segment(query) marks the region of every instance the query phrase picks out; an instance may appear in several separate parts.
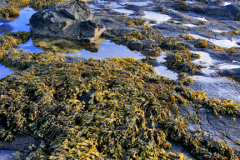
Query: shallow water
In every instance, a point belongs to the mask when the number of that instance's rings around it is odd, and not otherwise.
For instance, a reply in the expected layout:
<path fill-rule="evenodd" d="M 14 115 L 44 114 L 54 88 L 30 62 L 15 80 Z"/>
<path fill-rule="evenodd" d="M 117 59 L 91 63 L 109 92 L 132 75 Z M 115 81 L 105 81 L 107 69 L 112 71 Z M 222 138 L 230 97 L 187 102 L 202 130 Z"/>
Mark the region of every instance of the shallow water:
<path fill-rule="evenodd" d="M 126 5 L 130 5 L 143 6 L 147 5 L 153 2 L 123 2 L 119 4 Z"/>
<path fill-rule="evenodd" d="M 6 150 L 0 150 L 0 160 L 17 160 L 17 158 L 15 158 L 12 154 L 12 153 L 16 153 L 16 151 Z"/>
<path fill-rule="evenodd" d="M 131 10 L 125 9 L 112 9 L 115 11 L 121 13 L 128 14 L 132 14 L 135 13 Z"/>
<path fill-rule="evenodd" d="M 13 28 L 14 26 L 14 29 L 10 32 L 14 32 L 23 31 L 30 32 L 29 20 L 31 17 L 36 11 L 35 11 L 31 8 L 28 7 L 24 8 L 24 9 L 20 11 L 19 16 L 17 19 L 9 23 Z"/>
<path fill-rule="evenodd" d="M 189 35 L 194 37 L 197 38 L 201 39 L 205 39 L 209 41 L 218 46 L 223 47 L 229 48 L 234 47 L 240 47 L 237 43 L 239 41 L 237 40 L 229 40 L 225 39 L 221 40 L 213 39 L 209 39 L 205 37 L 198 35 L 193 34 L 189 34 Z"/>
<path fill-rule="evenodd" d="M 14 71 L 8 68 L 7 68 L 4 66 L 0 64 L 0 79 L 1 79 L 7 76 L 7 75 L 11 75 L 10 74 L 14 73 Z"/>
<path fill-rule="evenodd" d="M 155 73 L 158 75 L 164 76 L 169 78 L 173 80 L 177 80 L 178 76 L 177 78 L 178 74 L 172 71 L 168 70 L 166 66 L 162 65 L 160 66 L 154 67 L 155 69 Z M 158 62 L 163 63 L 167 61 L 164 59 L 167 55 L 165 53 L 161 53 L 163 54 L 156 59 Z"/>
<path fill-rule="evenodd" d="M 144 14 L 143 18 L 145 18 L 156 21 L 157 23 L 161 23 L 169 20 L 172 18 L 168 15 L 159 13 L 151 11 L 144 11 L 145 16 Z"/>
<path fill-rule="evenodd" d="M 138 52 L 136 52 L 129 50 L 126 46 L 118 45 L 117 45 L 109 40 L 106 40 L 104 43 L 100 44 L 99 43 L 98 51 L 94 53 L 84 49 L 76 53 L 69 54 L 65 54 L 68 55 L 82 57 L 87 59 L 92 58 L 98 59 L 111 58 L 122 58 L 129 57 L 137 59 L 142 59 L 146 57 Z"/>
<path fill-rule="evenodd" d="M 29 41 L 23 44 L 20 44 L 18 45 L 24 49 L 24 52 L 29 52 L 33 53 L 44 52 L 43 50 L 39 48 L 34 46 L 32 40 L 32 38 L 30 38 Z"/>
<path fill-rule="evenodd" d="M 66 55 L 79 56 L 83 57 L 87 59 L 91 57 L 94 58 L 119 58 L 130 57 L 138 59 L 143 59 L 146 57 L 141 54 L 137 52 L 130 51 L 127 47 L 119 45 L 113 43 L 108 40 L 102 43 L 97 47 L 97 51 L 95 52 L 88 51 L 87 48 L 79 50 L 73 48 L 74 53 L 70 54 L 65 51 Z M 206 75 L 210 75 L 210 73 L 215 73 L 215 69 L 210 67 L 210 66 L 214 64 L 221 69 L 225 69 L 240 68 L 240 66 L 237 62 L 236 64 L 230 63 L 219 63 L 210 57 L 208 53 L 204 52 L 196 52 L 202 56 L 199 60 L 194 60 L 193 62 L 207 67 L 201 70 Z M 29 22 L 30 17 L 36 12 L 32 9 L 28 7 L 20 11 L 20 16 L 15 20 L 9 23 L 9 27 L 15 27 L 11 32 L 24 31 L 30 31 Z M 117 12 L 129 14 L 133 14 L 134 11 L 122 8 L 127 4 L 131 4 L 139 6 L 146 5 L 150 2 L 125 2 L 112 2 L 108 5 L 113 8 L 113 10 Z M 145 15 L 142 17 L 148 19 L 157 21 L 157 23 L 161 23 L 167 21 L 171 19 L 171 16 L 151 11 L 144 11 Z M 216 45 L 229 48 L 234 47 L 240 47 L 236 44 L 237 40 L 229 41 L 231 40 L 224 40 L 208 39 L 199 35 L 189 34 L 197 38 L 207 39 L 208 40 Z M 168 77 L 168 78 L 176 80 L 177 78 L 177 73 L 170 71 L 163 65 L 155 67 L 156 74 Z M 43 52 L 43 49 L 34 46 L 31 38 L 29 41 L 24 44 L 18 45 L 24 48 L 24 52 Z M 0 66 L 1 71 L 0 74 L 0 78 L 2 78 L 9 74 L 13 73 L 13 71 L 1 65 Z M 189 14 L 194 18 L 203 21 L 207 21 L 207 18 L 201 17 L 197 14 Z M 158 62 L 165 62 L 164 58 L 167 55 L 163 55 L 157 58 Z M 98 4 L 105 4 L 110 3 L 105 1 L 98 0 Z M 196 25 L 190 24 L 183 24 L 184 26 L 193 27 L 197 27 Z M 96 5 L 90 4 L 90 7 L 97 8 Z M 214 32 L 220 33 L 220 30 L 211 30 Z M 0 29 L 2 25 L 8 25 L 5 23 L 0 23 Z M 167 9 L 177 13 L 178 11 L 171 9 Z M 208 79 L 214 79 L 209 76 Z M 192 78 L 197 78 L 196 76 Z M 203 79 L 205 77 L 200 77 Z"/>
<path fill-rule="evenodd" d="M 210 66 L 217 63 L 217 61 L 212 59 L 209 54 L 209 53 L 201 51 L 192 51 L 190 52 L 196 53 L 200 55 L 200 59 L 196 59 L 192 61 L 193 63 L 204 66 L 205 67 L 207 68 L 203 68 L 202 67 L 201 72 L 207 75 L 210 75 L 211 73 L 215 73 L 215 69 L 211 69 Z"/>

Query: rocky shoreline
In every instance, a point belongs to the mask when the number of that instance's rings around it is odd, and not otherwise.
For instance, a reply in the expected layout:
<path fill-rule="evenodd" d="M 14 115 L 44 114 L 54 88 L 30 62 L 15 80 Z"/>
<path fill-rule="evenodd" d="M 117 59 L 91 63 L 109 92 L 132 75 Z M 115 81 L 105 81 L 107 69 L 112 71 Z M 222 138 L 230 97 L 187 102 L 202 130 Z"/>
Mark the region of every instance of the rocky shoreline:
<path fill-rule="evenodd" d="M 15 156 L 21 159 L 75 159 L 139 159 L 143 158 L 172 159 L 240 159 L 240 112 L 239 108 L 240 98 L 240 66 L 240 50 L 238 46 L 240 37 L 239 6 L 238 2 L 231 1 L 226 6 L 224 1 L 213 2 L 201 0 L 195 1 L 168 1 L 162 0 L 143 2 L 134 1 L 128 2 L 93 1 L 87 2 L 56 2 L 52 0 L 43 8 L 36 12 L 30 19 L 31 34 L 26 32 L 8 33 L 1 37 L 1 48 L 0 59 L 1 65 L 10 67 L 16 72 L 0 80 L 1 97 L 0 106 L 0 150 L 18 150 Z M 107 59 L 99 60 L 70 56 L 60 53 L 58 49 L 52 53 L 46 52 L 33 54 L 23 51 L 19 44 L 27 42 L 31 37 L 40 48 L 41 38 L 68 39 L 60 43 L 48 40 L 42 45 L 46 47 L 49 43 L 64 46 L 70 41 L 68 48 L 75 49 L 73 39 L 85 43 L 90 42 L 90 49 L 95 47 L 96 39 L 102 37 L 115 43 L 126 46 L 131 50 L 139 51 L 145 58 L 139 61 L 131 58 L 121 59 Z M 171 80 L 163 76 L 154 74 L 155 66 L 164 66 L 178 74 L 178 80 Z M 34 7 L 38 2 L 30 2 L 27 6 Z M 0 31 L 6 32 L 9 27 L 0 27 Z M 8 14 L 5 18 L 14 18 L 16 14 Z M 158 60 L 164 53 L 167 57 L 162 61 Z M 23 6 L 24 2 L 19 1 L 19 6 Z"/>

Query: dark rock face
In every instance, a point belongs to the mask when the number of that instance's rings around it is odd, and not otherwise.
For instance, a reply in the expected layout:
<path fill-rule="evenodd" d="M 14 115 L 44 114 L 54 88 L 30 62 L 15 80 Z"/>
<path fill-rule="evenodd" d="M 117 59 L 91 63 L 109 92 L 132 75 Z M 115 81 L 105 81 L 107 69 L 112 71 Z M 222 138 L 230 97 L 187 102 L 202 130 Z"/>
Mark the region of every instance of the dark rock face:
<path fill-rule="evenodd" d="M 240 19 L 240 6 L 236 4 L 233 5 L 232 3 L 231 5 L 227 5 L 225 8 L 225 10 L 229 12 L 229 14 L 230 18 L 236 21 L 239 21 Z"/>
<path fill-rule="evenodd" d="M 91 9 L 85 3 L 81 2 L 81 3 L 77 2 L 71 3 L 61 2 L 56 4 L 48 6 L 33 15 L 30 19 L 30 27 L 33 35 L 49 37 L 58 38 L 63 38 L 76 40 L 93 41 L 99 37 L 106 28 L 97 21 L 98 20 L 93 20 L 93 17 Z"/>
<path fill-rule="evenodd" d="M 227 76 L 233 78 L 235 81 L 240 82 L 240 68 L 236 68 L 234 69 L 225 69 L 219 70 L 218 74 L 222 75 L 223 76 Z"/>

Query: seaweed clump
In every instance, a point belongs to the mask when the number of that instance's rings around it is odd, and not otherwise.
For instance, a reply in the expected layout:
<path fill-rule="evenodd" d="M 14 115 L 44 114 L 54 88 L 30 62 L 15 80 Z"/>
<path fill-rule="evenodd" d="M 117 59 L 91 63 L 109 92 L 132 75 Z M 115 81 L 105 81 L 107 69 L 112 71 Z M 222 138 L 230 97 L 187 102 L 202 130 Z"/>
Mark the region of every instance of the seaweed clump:
<path fill-rule="evenodd" d="M 9 8 L 0 8 L 0 16 L 6 19 L 14 19 L 18 17 L 19 15 L 19 9 L 17 8 L 11 7 L 7 7 Z"/>
<path fill-rule="evenodd" d="M 18 6 L 24 7 L 28 6 L 34 9 L 34 10 L 38 10 L 43 8 L 48 5 L 53 4 L 60 1 L 65 1 L 63 0 L 46 0 L 48 1 L 44 0 L 6 0 L 6 2 L 7 2 L 9 6 L 11 6 L 15 8 L 20 7 Z"/>
<path fill-rule="evenodd" d="M 184 50 L 189 47 L 189 44 L 187 43 L 180 43 L 174 38 L 176 37 L 167 37 L 163 36 L 158 33 L 157 34 L 153 28 L 149 26 L 144 26 L 146 27 L 141 27 L 139 30 L 124 34 L 122 37 L 116 37 L 112 40 L 118 44 L 122 44 L 127 46 L 132 42 L 136 42 L 134 41 L 140 42 L 141 40 L 142 44 L 138 49 L 139 50 L 143 50 L 141 49 L 148 48 L 155 49 L 155 47 L 158 51 L 160 46 L 160 49 L 175 50 Z M 149 42 L 150 40 L 150 44 Z"/>
<path fill-rule="evenodd" d="M 169 53 L 165 59 L 166 59 L 166 64 L 167 68 L 172 69 L 178 72 L 188 72 L 192 74 L 193 74 L 197 71 L 202 69 L 200 68 L 203 68 L 203 66 L 196 64 L 191 61 L 191 59 L 199 59 L 200 57 L 200 55 L 195 53 L 191 53 L 190 51 L 186 51 L 182 50 L 183 51 L 175 51 L 171 53 Z"/>
<path fill-rule="evenodd" d="M 109 159 L 113 158 L 118 159 L 184 159 L 184 155 L 165 151 L 172 147 L 167 138 L 180 142 L 190 150 L 192 154 L 199 159 L 210 159 L 217 154 L 220 159 L 230 159 L 234 160 L 238 159 L 232 148 L 214 140 L 208 143 L 212 145 L 207 145 L 201 135 L 194 135 L 188 132 L 187 127 L 189 121 L 180 115 L 179 107 L 190 107 L 195 105 L 214 109 L 216 114 L 220 112 L 224 113 L 225 109 L 230 114 L 240 117 L 240 113 L 236 104 L 232 101 L 208 99 L 204 93 L 190 89 L 187 89 L 182 85 L 165 77 L 153 75 L 154 69 L 153 67 L 131 58 L 119 59 L 91 59 L 84 61 L 69 63 L 62 57 L 62 60 L 50 61 L 57 57 L 56 55 L 42 52 L 42 56 L 36 57 L 29 60 L 32 65 L 22 72 L 18 72 L 8 76 L 0 81 L 0 122 L 2 126 L 0 133 L 0 140 L 12 140 L 14 136 L 28 134 L 42 139 L 41 144 L 34 149 L 27 155 L 29 159 Z M 9 60 L 9 65 L 13 65 L 17 64 L 21 66 L 24 60 L 17 63 Z M 6 58 L 5 51 L 1 53 L 0 59 L 2 62 Z M 23 53 L 14 51 L 15 57 L 21 56 Z M 46 56 L 50 59 L 43 64 Z M 88 91 L 91 91 L 91 95 L 86 98 Z M 84 97 L 90 101 L 82 100 Z"/>

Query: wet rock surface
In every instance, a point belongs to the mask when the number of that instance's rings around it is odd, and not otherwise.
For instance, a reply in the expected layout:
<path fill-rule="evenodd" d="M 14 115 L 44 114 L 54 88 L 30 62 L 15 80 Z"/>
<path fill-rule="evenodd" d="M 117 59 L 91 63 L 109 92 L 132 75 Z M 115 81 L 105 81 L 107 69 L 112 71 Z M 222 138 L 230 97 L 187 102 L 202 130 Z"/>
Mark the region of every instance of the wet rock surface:
<path fill-rule="evenodd" d="M 63 38 L 75 40 L 92 41 L 97 39 L 102 33 L 106 28 L 97 21 L 98 20 L 93 20 L 92 10 L 83 2 L 75 2 L 69 3 L 65 2 L 61 2 L 54 5 L 47 6 L 42 10 L 34 14 L 30 19 L 30 25 L 32 34 L 35 35 L 48 37 L 55 38 Z"/>
<path fill-rule="evenodd" d="M 234 61 L 239 61 L 238 47 L 228 48 L 220 48 L 209 39 L 234 41 L 234 39 L 239 39 L 238 33 L 234 31 L 234 35 L 221 33 L 225 30 L 230 31 L 240 29 L 238 6 L 234 4 L 222 7 L 212 5 L 222 5 L 223 1 L 205 3 L 206 1 L 197 0 L 202 4 L 187 4 L 174 1 L 176 5 L 172 5 L 169 1 L 159 0 L 159 6 L 150 3 L 146 6 L 128 5 L 119 7 L 133 11 L 136 14 L 120 13 L 109 8 L 108 1 L 95 5 L 99 7 L 95 13 L 91 13 L 91 9 L 86 6 L 80 6 L 76 3 L 70 4 L 71 8 L 64 3 L 47 7 L 32 17 L 31 22 L 32 33 L 36 35 L 49 36 L 91 41 L 100 36 L 100 32 L 104 36 L 118 44 L 122 44 L 133 50 L 139 51 L 147 57 L 141 61 L 150 64 L 155 67 L 161 66 L 167 66 L 169 70 L 173 70 L 177 72 L 185 72 L 195 77 L 193 82 L 184 76 L 176 82 L 166 80 L 162 78 L 147 78 L 143 76 L 147 83 L 155 85 L 157 81 L 163 88 L 166 93 L 155 99 L 149 95 L 149 103 L 142 103 L 149 107 L 144 110 L 145 117 L 140 121 L 146 123 L 147 129 L 153 133 L 164 131 L 161 137 L 167 136 L 167 143 L 163 140 L 168 155 L 162 152 L 161 155 L 183 159 L 180 155 L 177 156 L 169 152 L 182 153 L 188 158 L 209 159 L 227 155 L 229 159 L 227 146 L 232 147 L 236 156 L 240 157 L 239 149 L 240 145 L 240 136 L 239 115 L 226 113 L 233 110 L 229 107 L 227 111 L 223 111 L 224 107 L 233 106 L 232 101 L 225 101 L 221 98 L 229 98 L 239 103 L 240 88 L 238 84 L 228 79 L 214 75 L 216 73 L 222 76 L 229 76 L 239 83 L 239 69 L 221 69 L 217 70 L 218 64 L 227 63 Z M 112 89 L 111 87 L 120 85 L 119 77 L 126 76 L 128 70 L 132 70 L 136 67 L 125 68 L 121 71 L 109 70 L 109 72 L 119 72 L 121 76 L 117 77 L 112 77 L 106 81 L 99 81 L 99 76 L 103 71 L 94 71 L 107 61 L 112 66 L 112 61 L 89 60 L 71 57 L 57 56 L 62 63 L 57 64 L 53 63 L 55 55 L 47 54 L 51 59 L 47 63 L 59 68 L 55 70 L 51 65 L 44 67 L 44 62 L 33 61 L 25 62 L 28 67 L 37 65 L 46 72 L 37 74 L 28 70 L 28 74 L 32 74 L 35 78 L 40 75 L 46 77 L 43 83 L 55 88 L 59 94 L 47 90 L 50 95 L 59 101 L 64 99 L 67 105 L 83 102 L 84 116 L 75 117 L 77 120 L 70 123 L 84 124 L 88 127 L 80 129 L 76 126 L 76 130 L 82 136 L 88 136 L 99 140 L 101 135 L 107 134 L 111 136 L 111 130 L 102 132 L 102 127 L 97 129 L 102 134 L 96 136 L 92 130 L 95 123 L 102 125 L 107 122 L 109 127 L 120 127 L 112 122 L 112 118 L 108 115 L 110 111 L 115 114 L 116 108 L 112 109 L 115 95 L 103 89 L 104 93 L 96 91 L 98 87 Z M 199 57 L 187 51 L 206 51 L 213 60 L 211 65 L 215 65 L 216 71 L 211 74 L 203 72 L 203 68 L 190 61 Z M 172 16 L 170 21 L 156 24 L 150 19 L 141 19 L 145 10 L 152 10 Z M 185 136 L 190 134 L 195 139 L 202 137 L 197 143 L 201 143 L 200 147 L 208 148 L 211 154 L 204 151 L 200 154 L 183 139 L 187 137 L 178 138 L 183 132 Z M 167 108 L 163 111 L 158 111 L 162 107 L 151 109 L 157 105 L 166 106 L 167 96 L 171 96 L 180 95 L 192 103 L 183 105 L 171 101 L 171 108 Z M 48 76 L 57 83 L 61 83 L 50 74 L 44 75 L 50 69 L 71 87 L 62 93 L 57 87 L 48 83 Z M 70 97 L 77 94 L 80 89 L 72 87 L 71 81 L 79 80 L 79 76 L 87 79 L 83 83 L 87 86 L 81 96 L 78 95 L 74 102 L 65 97 L 65 95 Z M 95 152 L 94 156 L 103 158 L 99 151 L 99 147 L 109 155 L 114 156 L 113 151 L 104 148 L 102 143 L 98 143 L 98 151 L 86 138 L 77 140 L 92 147 Z M 132 150 L 123 145 L 127 151 L 123 156 L 129 158 L 134 155 L 145 156 L 145 152 L 140 152 L 136 146 Z M 186 35 L 191 33 L 204 37 L 205 41 L 189 37 L 185 39 L 180 37 L 181 34 Z M 187 88 L 204 91 L 211 100 L 206 100 L 204 94 L 185 89 L 181 84 L 190 84 Z M 160 125 L 155 113 L 162 116 L 169 114 L 170 109 L 172 114 Z M 162 49 L 167 52 L 166 62 L 158 62 L 157 57 L 162 55 Z M 12 142 L 17 148 L 4 143 L 3 149 L 12 149 L 19 150 L 20 144 Z M 129 96 L 133 98 L 139 90 L 129 85 L 131 92 Z M 70 67 L 65 76 L 61 76 L 61 66 Z M 65 118 L 74 113 L 66 109 L 62 114 Z M 79 75 L 75 75 L 79 70 L 83 65 L 87 71 Z M 134 109 L 127 105 L 124 109 L 131 114 Z M 137 121 L 134 131 L 143 130 Z M 0 62 L 10 65 L 11 56 L 6 60 Z M 14 58 L 14 66 L 23 63 Z M 71 146 L 76 145 L 61 141 L 62 145 Z M 185 124 L 179 117 L 184 117 L 189 123 Z M 53 153 L 56 159 L 59 153 L 56 149 Z M 71 11 L 78 11 L 85 16 L 81 17 L 76 13 Z M 110 143 L 104 142 L 110 148 L 115 146 Z M 203 23 L 203 16 L 207 16 L 207 22 Z M 73 32 L 68 35 L 68 32 L 73 25 Z M 173 11 L 170 7 L 175 7 L 179 12 Z M 94 90 L 87 84 L 90 80 Z M 56 42 L 63 48 L 65 44 Z M 171 149 L 167 149 L 170 142 L 172 146 Z M 31 59 L 40 59 L 40 55 Z M 110 107 L 105 114 L 105 107 Z M 150 137 L 149 133 L 141 132 L 146 135 Z M 75 79 L 71 79 L 71 74 L 75 76 Z M 154 87 L 147 91 L 153 92 Z M 107 115 L 107 120 L 101 119 Z M 51 129 L 56 129 L 55 123 Z M 64 154 L 66 150 L 60 147 Z M 149 22 L 154 26 L 148 27 Z M 81 34 L 77 29 L 82 28 Z M 100 21 L 93 20 L 93 16 Z M 160 86 L 160 89 L 156 94 L 163 90 Z M 26 142 L 25 149 L 30 142 Z M 102 115 L 93 115 L 95 112 Z M 130 116 L 124 113 L 125 118 Z M 177 86 L 172 87 L 171 82 Z M 107 28 L 104 32 L 103 25 Z M 37 67 L 32 70 L 37 72 Z M 36 141 L 36 146 L 41 145 Z M 212 30 L 218 30 L 217 34 Z M 64 83 L 58 87 L 64 87 Z M 140 108 L 137 112 L 143 112 Z M 92 67 L 93 72 L 88 69 Z M 67 131 L 69 135 L 74 134 Z M 140 133 L 139 137 L 144 139 Z M 80 135 L 73 135 L 74 138 Z M 57 12 L 52 11 L 57 8 Z M 106 99 L 101 99 L 104 95 Z M 100 102 L 104 100 L 106 104 Z M 115 150 L 121 152 L 119 148 Z M 203 65 L 207 62 L 202 61 Z M 112 68 L 117 67 L 113 64 Z M 35 96 L 36 100 L 40 97 Z M 178 8 L 180 3 L 182 7 Z M 67 61 L 68 65 L 63 62 Z M 77 70 L 74 65 L 78 66 Z M 173 134 L 169 133 L 170 129 Z"/>

